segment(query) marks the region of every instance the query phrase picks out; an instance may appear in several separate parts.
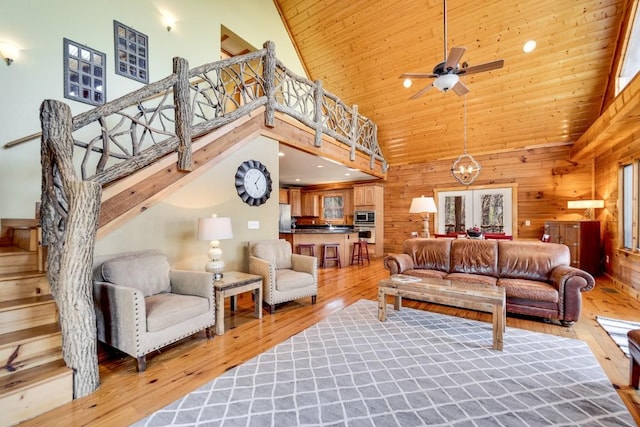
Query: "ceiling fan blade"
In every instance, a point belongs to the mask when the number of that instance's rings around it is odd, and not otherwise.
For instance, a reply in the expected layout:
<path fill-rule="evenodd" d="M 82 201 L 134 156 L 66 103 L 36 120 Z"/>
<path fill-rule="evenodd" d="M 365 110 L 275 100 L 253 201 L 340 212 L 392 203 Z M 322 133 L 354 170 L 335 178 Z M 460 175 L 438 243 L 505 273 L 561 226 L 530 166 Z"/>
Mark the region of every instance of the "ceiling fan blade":
<path fill-rule="evenodd" d="M 488 71 L 496 69 L 502 68 L 504 64 L 504 60 L 503 59 L 495 61 L 486 63 L 461 69 L 457 74 L 462 74 L 466 75 L 476 73 Z"/>
<path fill-rule="evenodd" d="M 410 78 L 436 78 L 439 76 L 438 75 L 430 73 L 403 73 L 398 77 L 403 79 Z"/>
<path fill-rule="evenodd" d="M 464 95 L 470 91 L 469 88 L 460 81 L 459 81 L 450 89 L 455 93 L 460 96 Z"/>
<path fill-rule="evenodd" d="M 417 92 L 408 99 L 415 99 L 421 96 L 431 89 L 433 86 L 432 82 L 431 84 L 429 84 L 429 85 Z"/>
<path fill-rule="evenodd" d="M 445 71 L 456 68 L 460 60 L 464 54 L 467 48 L 461 47 L 453 47 L 450 51 L 445 63 L 444 68 Z"/>

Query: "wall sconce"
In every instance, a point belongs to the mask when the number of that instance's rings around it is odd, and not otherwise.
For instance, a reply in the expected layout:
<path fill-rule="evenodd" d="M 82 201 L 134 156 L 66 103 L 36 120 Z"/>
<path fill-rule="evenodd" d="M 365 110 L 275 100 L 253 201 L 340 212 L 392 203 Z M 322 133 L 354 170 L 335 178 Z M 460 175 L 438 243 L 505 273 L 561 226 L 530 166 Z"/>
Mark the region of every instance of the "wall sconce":
<path fill-rule="evenodd" d="M 604 208 L 604 200 L 577 200 L 573 201 L 567 201 L 567 209 L 583 209 L 585 210 L 583 215 L 589 220 L 593 220 L 595 217 L 594 213 L 594 209 L 599 208 Z"/>
<path fill-rule="evenodd" d="M 0 54 L 4 59 L 8 67 L 16 59 L 18 58 L 20 50 L 15 46 L 5 42 L 1 42 L 0 45 Z"/>
<path fill-rule="evenodd" d="M 429 227 L 429 217 L 430 213 L 438 212 L 433 197 L 429 197 L 421 196 L 421 197 L 412 198 L 412 202 L 410 208 L 410 213 L 418 213 L 422 217 L 423 223 L 423 237 L 430 238 Z"/>
<path fill-rule="evenodd" d="M 175 25 L 175 18 L 167 14 L 163 14 L 163 21 L 166 26 L 167 31 L 170 32 Z"/>

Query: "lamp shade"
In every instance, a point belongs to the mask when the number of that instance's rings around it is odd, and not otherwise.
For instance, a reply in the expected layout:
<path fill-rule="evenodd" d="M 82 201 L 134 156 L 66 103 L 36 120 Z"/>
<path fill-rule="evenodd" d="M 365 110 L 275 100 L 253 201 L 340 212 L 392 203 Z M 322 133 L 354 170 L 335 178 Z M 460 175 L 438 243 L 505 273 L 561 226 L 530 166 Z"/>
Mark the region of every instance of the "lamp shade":
<path fill-rule="evenodd" d="M 429 197 L 421 196 L 422 197 L 413 198 L 410 208 L 410 213 L 427 213 L 438 212 L 433 197 Z"/>
<path fill-rule="evenodd" d="M 581 209 L 604 208 L 604 200 L 576 200 L 572 201 L 568 201 L 567 206 L 568 209 Z"/>
<path fill-rule="evenodd" d="M 221 240 L 233 238 L 233 235 L 230 217 L 221 217 L 214 216 L 207 218 L 198 218 L 198 240 Z"/>
<path fill-rule="evenodd" d="M 459 76 L 455 74 L 445 74 L 440 76 L 433 82 L 433 86 L 441 91 L 445 92 L 450 89 L 456 84 L 457 84 L 459 80 Z"/>

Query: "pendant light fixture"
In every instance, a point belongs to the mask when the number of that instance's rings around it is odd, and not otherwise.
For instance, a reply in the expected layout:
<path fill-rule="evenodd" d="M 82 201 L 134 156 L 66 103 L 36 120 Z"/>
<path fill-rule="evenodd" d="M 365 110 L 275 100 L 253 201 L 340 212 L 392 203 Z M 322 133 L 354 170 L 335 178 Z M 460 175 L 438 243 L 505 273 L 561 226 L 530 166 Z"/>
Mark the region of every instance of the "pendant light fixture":
<path fill-rule="evenodd" d="M 470 155 L 467 152 L 467 115 L 466 94 L 464 97 L 464 149 L 463 154 L 456 159 L 452 165 L 451 170 L 452 175 L 460 184 L 467 185 L 472 184 L 479 175 L 481 168 L 480 164 Z"/>

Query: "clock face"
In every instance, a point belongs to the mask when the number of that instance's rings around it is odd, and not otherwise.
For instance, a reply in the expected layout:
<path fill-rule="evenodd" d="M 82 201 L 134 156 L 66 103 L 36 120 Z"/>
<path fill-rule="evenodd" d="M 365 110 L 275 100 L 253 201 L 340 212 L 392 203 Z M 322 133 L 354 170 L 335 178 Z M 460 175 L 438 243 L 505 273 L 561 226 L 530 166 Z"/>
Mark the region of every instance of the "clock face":
<path fill-rule="evenodd" d="M 257 206 L 266 202 L 270 195 L 272 188 L 272 181 L 269 172 L 261 162 L 253 160 L 243 162 L 237 170 L 235 177 L 235 183 L 238 194 L 244 202 L 252 206 Z"/>

